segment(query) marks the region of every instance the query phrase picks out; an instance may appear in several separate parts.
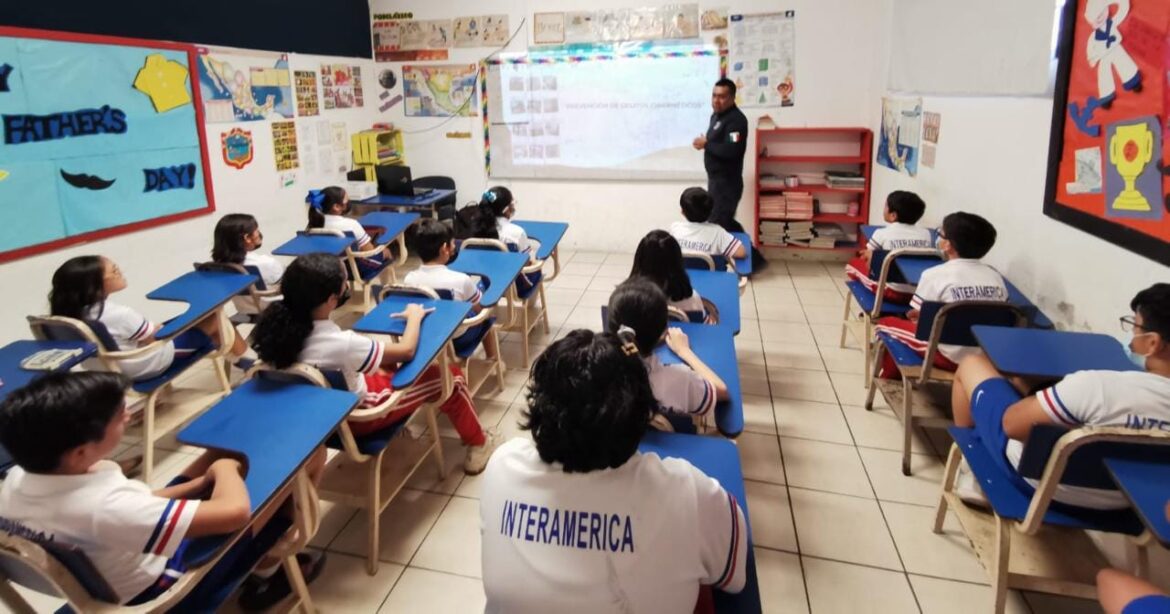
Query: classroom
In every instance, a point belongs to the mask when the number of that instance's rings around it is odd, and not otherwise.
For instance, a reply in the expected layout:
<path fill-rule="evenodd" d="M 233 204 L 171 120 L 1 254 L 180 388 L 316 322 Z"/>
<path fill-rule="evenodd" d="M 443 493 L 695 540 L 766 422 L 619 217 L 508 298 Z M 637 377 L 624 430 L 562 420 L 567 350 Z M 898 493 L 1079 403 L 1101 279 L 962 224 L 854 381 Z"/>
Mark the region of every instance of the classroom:
<path fill-rule="evenodd" d="M 1170 4 L 1162 0 L 736 0 L 719 2 L 664 0 L 306 0 L 178 3 L 57 1 L 0 4 L 0 286 L 6 290 L 0 325 L 0 612 L 273 612 L 1170 614 Z"/>

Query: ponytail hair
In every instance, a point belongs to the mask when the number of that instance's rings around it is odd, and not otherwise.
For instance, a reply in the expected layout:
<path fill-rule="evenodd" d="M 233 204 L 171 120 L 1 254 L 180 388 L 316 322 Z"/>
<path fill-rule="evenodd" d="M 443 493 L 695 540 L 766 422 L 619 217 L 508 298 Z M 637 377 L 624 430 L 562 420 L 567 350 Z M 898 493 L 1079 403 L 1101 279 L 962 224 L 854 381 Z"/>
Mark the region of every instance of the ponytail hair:
<path fill-rule="evenodd" d="M 263 311 L 253 333 L 252 346 L 263 361 L 281 369 L 286 368 L 297 362 L 307 340 L 313 329 L 313 311 L 328 300 L 331 296 L 342 292 L 346 277 L 336 257 L 328 254 L 316 253 L 298 257 L 286 270 L 281 282 L 283 297 Z"/>
<path fill-rule="evenodd" d="M 454 237 L 459 240 L 471 238 L 494 239 L 499 239 L 499 236 L 494 213 L 490 206 L 479 203 L 471 203 L 458 211 L 454 219 Z"/>
<path fill-rule="evenodd" d="M 483 207 L 491 211 L 494 217 L 503 217 L 504 213 L 514 202 L 514 197 L 508 188 L 500 186 L 496 186 L 488 189 L 484 192 L 479 204 Z"/>
<path fill-rule="evenodd" d="M 324 216 L 330 212 L 333 206 L 345 202 L 347 194 L 343 188 L 336 186 L 330 186 L 319 190 L 311 190 L 307 195 L 305 201 L 309 206 L 308 211 L 308 229 L 323 228 L 325 220 Z"/>
<path fill-rule="evenodd" d="M 211 253 L 212 261 L 218 263 L 243 264 L 247 250 L 244 244 L 244 237 L 258 230 L 258 223 L 252 215 L 241 213 L 232 213 L 221 217 L 214 230 L 213 248 Z"/>
<path fill-rule="evenodd" d="M 100 256 L 90 255 L 71 258 L 59 267 L 53 274 L 51 290 L 49 294 L 50 311 L 51 315 L 80 319 L 87 319 L 87 311 L 91 306 L 103 303 L 106 297 L 104 286 L 104 274 L 105 270 L 104 259 Z"/>
<path fill-rule="evenodd" d="M 606 330 L 626 340 L 631 338 L 642 356 L 649 356 L 658 344 L 667 328 L 668 316 L 668 308 L 667 297 L 659 287 L 645 278 L 635 277 L 620 284 L 611 296 L 608 306 Z"/>

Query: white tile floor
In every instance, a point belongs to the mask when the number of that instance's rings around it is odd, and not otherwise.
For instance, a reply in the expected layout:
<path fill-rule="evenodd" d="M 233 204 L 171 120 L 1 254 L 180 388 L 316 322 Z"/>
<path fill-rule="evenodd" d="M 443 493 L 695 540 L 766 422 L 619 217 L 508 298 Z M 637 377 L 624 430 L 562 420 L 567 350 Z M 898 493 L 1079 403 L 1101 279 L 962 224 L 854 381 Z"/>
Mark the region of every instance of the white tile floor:
<path fill-rule="evenodd" d="M 764 612 L 980 613 L 989 611 L 991 597 L 985 574 L 953 517 L 942 537 L 929 531 L 942 468 L 938 450 L 926 436 L 914 440 L 914 477 L 900 475 L 900 427 L 889 409 L 864 410 L 860 351 L 837 348 L 843 288 L 838 264 L 776 262 L 755 278 L 741 300 L 743 325 L 736 342 L 741 364 L 747 429 L 739 438 Z M 329 550 L 328 569 L 310 588 L 321 612 L 398 612 L 461 613 L 483 611 L 478 520 L 479 479 L 454 471 L 441 483 L 431 464 L 427 464 L 383 514 L 379 572 L 372 578 L 363 573 L 364 521 L 354 510 L 326 503 L 323 525 L 311 545 Z M 600 306 L 629 270 L 630 254 L 563 253 L 564 271 L 547 289 L 553 333 L 533 338 L 535 353 L 569 329 L 600 326 Z M 504 391 L 484 390 L 477 400 L 481 420 L 511 436 L 526 436 L 517 428 L 526 373 L 515 359 Z M 1099 612 L 1094 602 L 1012 593 L 1008 613 Z M 155 481 L 164 482 L 194 457 L 169 439 Z M 464 455 L 453 432 L 446 430 L 447 457 L 454 467 Z M 516 340 L 504 338 L 505 357 L 519 356 Z"/>

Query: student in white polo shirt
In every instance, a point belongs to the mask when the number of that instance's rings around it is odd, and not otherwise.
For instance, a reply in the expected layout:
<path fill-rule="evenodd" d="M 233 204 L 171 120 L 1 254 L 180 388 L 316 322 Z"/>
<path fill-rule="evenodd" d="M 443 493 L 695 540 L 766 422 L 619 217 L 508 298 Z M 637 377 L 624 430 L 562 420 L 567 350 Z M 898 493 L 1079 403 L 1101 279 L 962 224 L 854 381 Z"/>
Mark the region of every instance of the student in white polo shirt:
<path fill-rule="evenodd" d="M 247 267 L 254 267 L 263 281 L 265 288 L 270 290 L 277 289 L 284 272 L 284 266 L 273 255 L 257 253 L 264 241 L 255 216 L 243 213 L 226 214 L 217 222 L 213 236 L 212 261 L 217 263 L 241 265 Z M 256 302 L 249 296 L 233 296 L 233 302 L 238 312 L 248 314 L 254 314 L 259 312 Z M 276 301 L 280 297 L 273 296 L 263 298 L 262 308 Z"/>
<path fill-rule="evenodd" d="M 448 225 L 433 218 L 420 218 L 407 230 L 407 242 L 423 263 L 420 267 L 408 273 L 404 278 L 404 284 L 449 293 L 452 300 L 470 302 L 472 306 L 469 317 L 479 313 L 482 309 L 480 302 L 482 294 L 476 281 L 469 275 L 450 269 L 447 264 L 455 254 L 455 245 L 452 232 Z M 496 318 L 492 317 L 466 331 L 454 340 L 457 347 L 481 335 L 495 323 Z M 484 351 L 490 359 L 498 353 L 492 336 L 483 336 Z"/>
<path fill-rule="evenodd" d="M 495 219 L 497 232 L 499 239 L 507 243 L 516 245 L 519 252 L 529 256 L 531 262 L 534 258 L 535 252 L 539 244 L 528 237 L 526 231 L 520 226 L 510 221 L 516 211 L 516 200 L 509 189 L 501 186 L 497 186 L 488 189 L 483 193 L 480 203 L 480 207 L 491 211 Z"/>
<path fill-rule="evenodd" d="M 956 373 L 951 395 L 955 421 L 958 426 L 975 427 L 995 458 L 1013 471 L 1017 466 L 1030 430 L 1036 424 L 1055 424 L 1073 428 L 1084 426 L 1122 426 L 1137 429 L 1170 430 L 1170 284 L 1158 283 L 1138 293 L 1131 302 L 1132 315 L 1121 318 L 1123 330 L 1133 333 L 1128 348 L 1143 371 L 1080 371 L 1067 376 L 1059 382 L 1030 396 L 1024 396 L 998 372 L 987 357 L 981 354 L 963 359 Z M 1096 509 L 1116 509 L 1128 507 L 1128 502 L 1120 492 L 1060 485 L 1054 495 L 1056 501 Z M 974 488 L 974 480 L 963 480 Z M 970 494 L 969 488 L 959 494 Z"/>
<path fill-rule="evenodd" d="M 352 209 L 345 189 L 335 186 L 331 186 L 318 190 L 311 190 L 306 197 L 306 202 L 309 206 L 307 228 L 311 230 L 321 228 L 351 233 L 355 240 L 353 246 L 357 251 L 367 251 L 371 249 L 372 238 L 357 220 L 347 216 Z M 380 270 L 392 257 L 388 245 L 373 256 L 360 258 L 356 260 L 360 272 L 364 275 L 372 271 Z"/>
<path fill-rule="evenodd" d="M 660 287 L 667 296 L 669 306 L 674 307 L 689 315 L 694 313 L 702 314 L 705 320 L 708 315 L 702 298 L 692 285 L 683 262 L 681 249 L 676 239 L 664 230 L 653 230 L 641 240 L 636 250 L 629 278 L 642 277 L 651 281 Z"/>
<path fill-rule="evenodd" d="M 673 613 L 694 611 L 702 585 L 729 592 L 741 591 L 746 581 L 747 529 L 740 504 L 713 480 L 685 461 L 636 451 L 648 425 L 654 401 L 646 373 L 632 347 L 628 352 L 614 335 L 577 329 L 554 343 L 534 362 L 523 426 L 533 438 L 516 437 L 499 448 L 486 469 L 480 505 L 483 580 L 487 613 Z"/>
<path fill-rule="evenodd" d="M 300 361 L 324 370 L 340 372 L 348 389 L 360 396 L 362 407 L 376 407 L 394 395 L 393 377 L 400 364 L 413 358 L 419 341 L 421 323 L 427 312 L 418 304 L 410 304 L 402 312 L 391 316 L 406 320 L 404 332 L 395 342 L 382 342 L 342 328 L 329 318 L 333 311 L 348 301 L 350 290 L 343 265 L 332 255 L 317 253 L 298 257 L 286 270 L 282 283 L 283 298 L 264 311 L 253 333 L 253 346 L 262 360 L 282 370 Z M 439 408 L 448 418 L 468 449 L 464 464 L 464 472 L 476 475 L 482 471 L 497 442 L 497 435 L 480 424 L 463 373 L 457 365 L 449 365 L 453 386 L 451 394 L 443 401 L 443 375 L 439 364 L 431 364 L 402 395 L 392 411 L 376 420 L 350 422 L 349 426 L 354 435 L 366 435 L 386 428 L 407 418 L 425 403 L 442 401 Z"/>
<path fill-rule="evenodd" d="M 746 251 L 742 243 L 718 224 L 708 222 L 714 204 L 706 190 L 699 187 L 685 189 L 680 198 L 680 205 L 686 221 L 673 222 L 670 228 L 670 234 L 676 238 L 683 250 L 692 251 L 713 255 L 721 255 L 729 260 L 745 257 Z"/>
<path fill-rule="evenodd" d="M 876 331 L 887 333 L 921 355 L 925 355 L 930 343 L 915 337 L 920 309 L 925 302 L 992 301 L 1008 301 L 1008 291 L 1003 277 L 992 267 L 980 261 L 995 244 L 997 234 L 993 225 L 981 216 L 964 212 L 955 212 L 946 216 L 940 229 L 937 248 L 945 255 L 946 262 L 928 269 L 923 273 L 910 304 L 912 308 L 905 317 L 889 316 L 878 319 Z M 935 356 L 934 367 L 953 372 L 962 358 L 981 352 L 978 348 L 945 344 L 940 344 Z M 891 354 L 885 353 L 880 377 L 897 378 L 897 370 Z"/>
<path fill-rule="evenodd" d="M 878 229 L 870 236 L 865 250 L 846 265 L 846 275 L 848 279 L 861 282 L 869 291 L 876 292 L 878 280 L 869 276 L 871 258 L 875 250 L 889 251 L 908 248 L 919 249 L 928 249 L 934 247 L 929 229 L 915 226 L 924 214 L 926 203 L 914 192 L 897 190 L 890 193 L 887 197 L 883 213 L 887 226 Z M 899 304 L 909 304 L 915 289 L 915 285 L 896 282 L 887 282 L 883 300 Z"/>
<path fill-rule="evenodd" d="M 109 300 L 109 296 L 128 288 L 128 283 L 117 264 L 105 257 L 91 255 L 74 257 L 62 264 L 53 274 L 51 291 L 49 297 L 51 315 L 103 324 L 119 351 L 133 350 L 155 342 L 155 333 L 162 327 L 130 307 Z M 152 351 L 140 356 L 118 360 L 118 366 L 122 373 L 137 382 L 158 376 L 170 368 L 176 358 L 188 355 L 212 346 L 219 335 L 220 321 L 218 315 L 213 313 Z M 251 361 L 244 358 L 248 348 L 244 338 L 233 328 L 234 339 L 230 351 L 234 358 L 234 364 L 245 370 L 251 366 Z"/>
<path fill-rule="evenodd" d="M 690 348 L 688 338 L 680 329 L 667 327 L 667 302 L 665 294 L 653 283 L 643 278 L 632 278 L 620 284 L 611 296 L 608 306 L 607 330 L 635 345 L 647 371 L 659 412 L 666 415 L 676 430 L 693 430 L 690 419 L 695 416 L 704 416 L 711 412 L 717 402 L 727 400 L 729 393 L 725 383 Z M 686 364 L 664 365 L 654 351 L 664 341 Z"/>
<path fill-rule="evenodd" d="M 128 419 L 123 396 L 127 381 L 119 374 L 103 372 L 50 373 L 11 393 L 0 407 L 0 441 L 17 462 L 0 489 L 0 529 L 37 541 L 50 540 L 76 546 L 83 551 L 115 593 L 119 604 L 145 604 L 167 590 L 185 571 L 182 553 L 191 538 L 234 533 L 251 522 L 251 509 L 240 462 L 209 451 L 189 466 L 169 487 L 152 491 L 145 483 L 124 477 L 116 464 L 104 459 L 119 445 Z M 203 611 L 202 601 L 222 588 L 215 582 L 202 582 L 172 611 Z M 219 575 L 250 548 L 267 550 L 272 543 L 262 545 L 245 536 L 210 573 L 209 578 Z M 265 594 L 271 605 L 291 592 L 286 580 L 282 594 Z M 250 610 L 256 596 L 245 592 L 240 603 Z M 311 581 L 322 568 L 318 558 L 305 579 Z"/>

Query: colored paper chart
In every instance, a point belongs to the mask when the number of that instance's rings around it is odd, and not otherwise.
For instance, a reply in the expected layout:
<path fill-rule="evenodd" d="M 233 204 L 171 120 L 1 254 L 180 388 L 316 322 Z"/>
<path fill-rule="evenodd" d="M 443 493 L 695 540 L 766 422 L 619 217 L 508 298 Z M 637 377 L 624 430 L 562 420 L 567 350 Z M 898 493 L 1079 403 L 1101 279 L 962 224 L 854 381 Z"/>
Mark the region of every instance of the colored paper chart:
<path fill-rule="evenodd" d="M 3 118 L 4 139 L 0 146 L 0 202 L 21 204 L 0 209 L 0 262 L 214 210 L 209 182 L 204 173 L 207 152 L 193 99 L 191 66 L 193 46 L 127 40 L 126 45 L 73 42 L 69 33 L 45 34 L 54 38 L 30 38 L 27 32 L 0 29 L 0 84 L 0 114 Z"/>
<path fill-rule="evenodd" d="M 199 55 L 199 76 L 206 123 L 213 123 L 290 119 L 294 118 L 294 95 L 287 57 L 281 54 L 278 58 L 204 52 Z"/>

